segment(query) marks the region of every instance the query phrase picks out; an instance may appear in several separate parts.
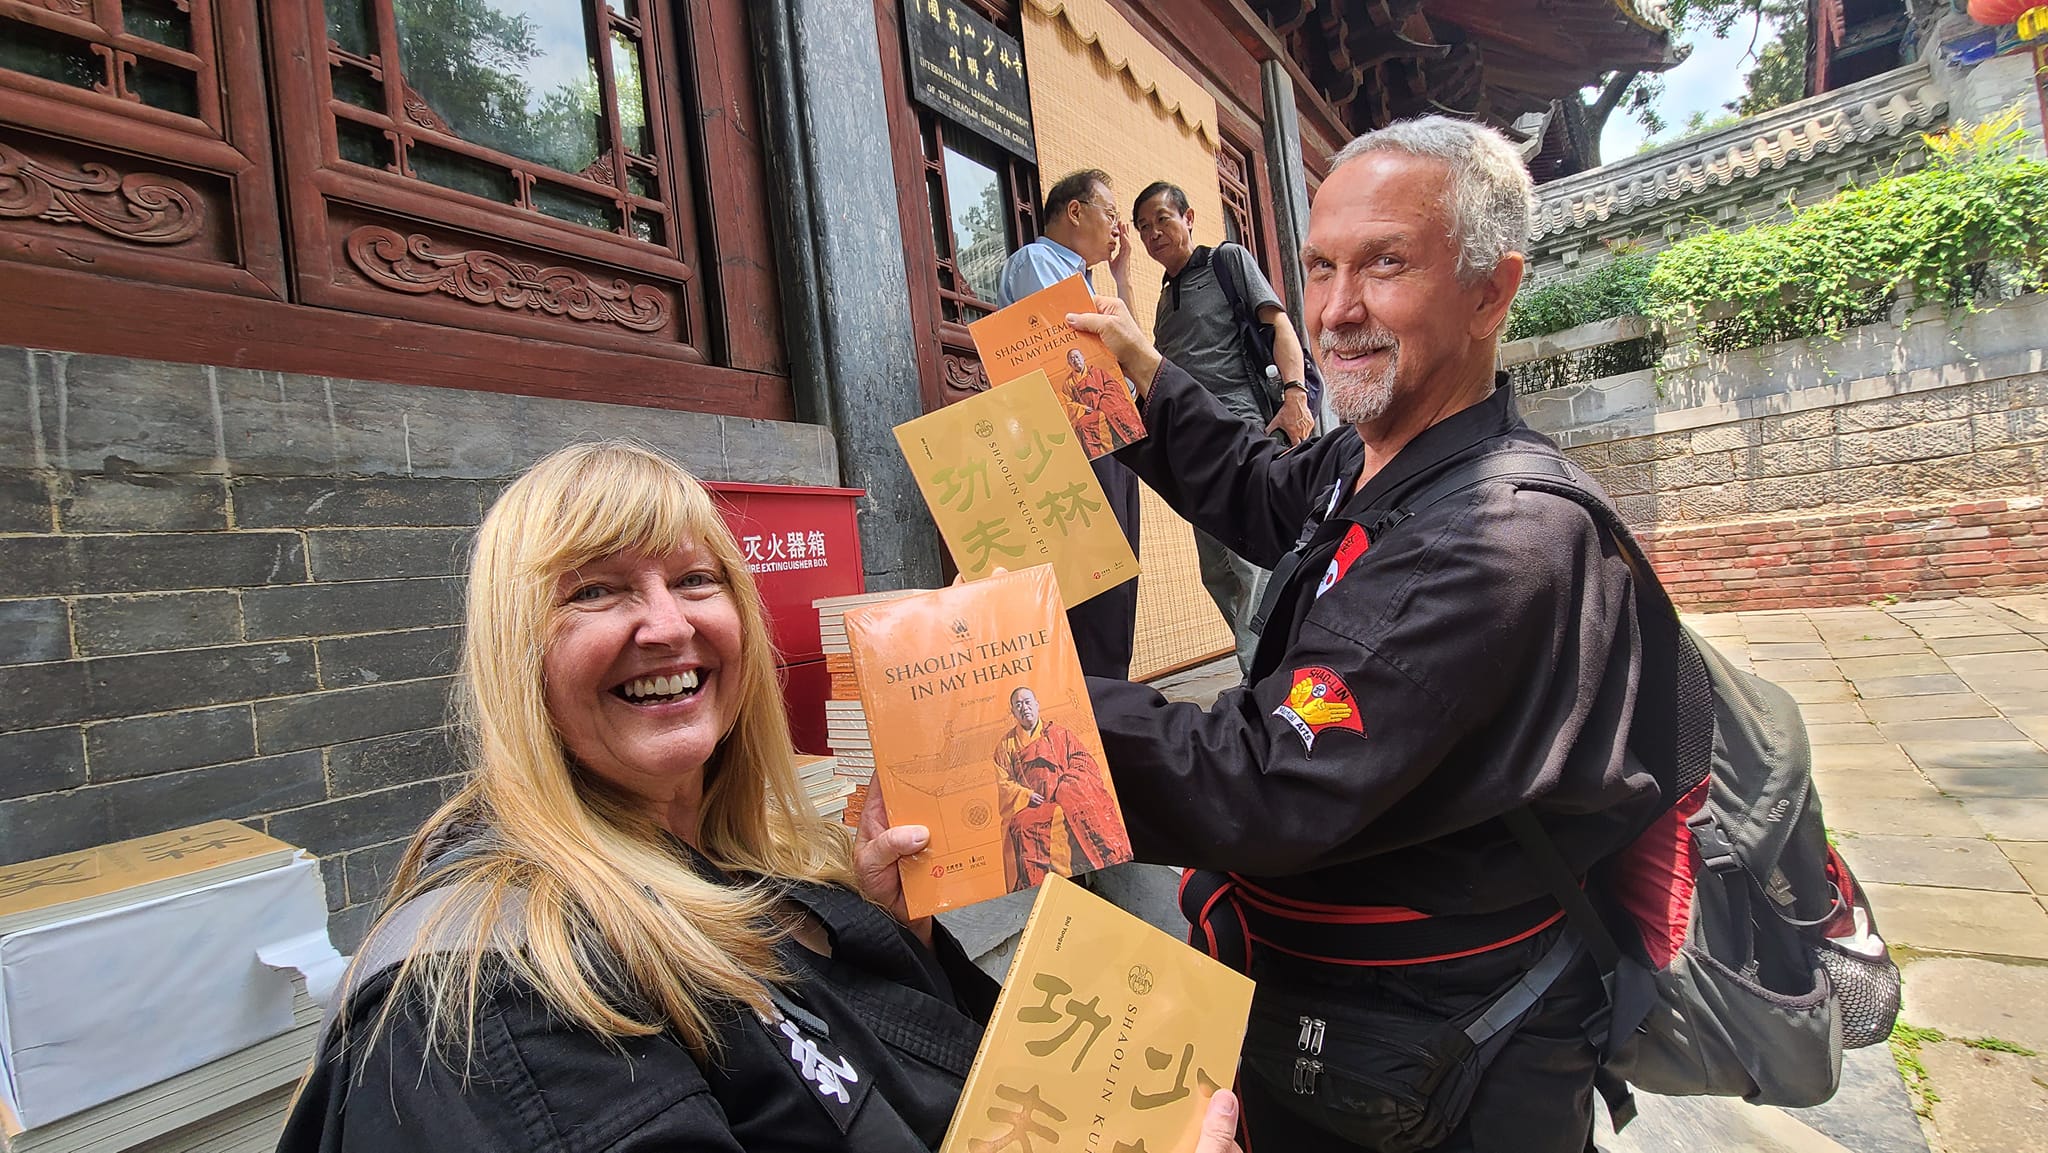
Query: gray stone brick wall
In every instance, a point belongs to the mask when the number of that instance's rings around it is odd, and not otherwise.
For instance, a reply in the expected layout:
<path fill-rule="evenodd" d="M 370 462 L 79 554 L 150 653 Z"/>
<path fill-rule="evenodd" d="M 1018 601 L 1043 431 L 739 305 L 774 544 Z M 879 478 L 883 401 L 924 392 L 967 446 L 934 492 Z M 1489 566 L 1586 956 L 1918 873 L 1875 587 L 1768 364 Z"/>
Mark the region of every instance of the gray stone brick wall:
<path fill-rule="evenodd" d="M 577 440 L 625 434 L 658 445 L 707 479 L 822 485 L 839 483 L 834 444 L 821 427 L 709 415 L 0 347 L 0 864 L 218 818 L 240 819 L 322 855 L 336 944 L 354 947 L 410 834 L 459 779 L 445 725 L 470 534 L 503 483 L 545 452 Z"/>

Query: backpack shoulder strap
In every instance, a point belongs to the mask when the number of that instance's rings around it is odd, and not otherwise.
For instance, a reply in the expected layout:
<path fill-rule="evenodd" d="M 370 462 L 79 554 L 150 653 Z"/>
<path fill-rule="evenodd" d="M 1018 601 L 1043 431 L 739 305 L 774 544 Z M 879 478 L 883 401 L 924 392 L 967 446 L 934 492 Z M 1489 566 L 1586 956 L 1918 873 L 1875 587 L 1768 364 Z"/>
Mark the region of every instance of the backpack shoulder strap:
<path fill-rule="evenodd" d="M 1235 273 L 1228 262 L 1222 258 L 1222 250 L 1228 242 L 1211 249 L 1210 263 L 1219 287 L 1223 293 L 1234 316 L 1240 320 L 1248 319 L 1241 286 L 1237 282 Z M 1255 323 L 1256 316 L 1248 318 Z"/>
<path fill-rule="evenodd" d="M 324 1011 L 319 1037 L 326 1040 L 342 1017 L 344 1009 L 359 992 L 379 976 L 399 966 L 414 953 L 449 952 L 461 947 L 462 926 L 460 918 L 442 916 L 455 898 L 455 889 L 443 886 L 412 895 L 380 920 L 352 959 Z M 525 889 L 509 890 L 493 929 L 496 947 L 517 949 L 523 942 L 523 910 L 526 900 Z"/>

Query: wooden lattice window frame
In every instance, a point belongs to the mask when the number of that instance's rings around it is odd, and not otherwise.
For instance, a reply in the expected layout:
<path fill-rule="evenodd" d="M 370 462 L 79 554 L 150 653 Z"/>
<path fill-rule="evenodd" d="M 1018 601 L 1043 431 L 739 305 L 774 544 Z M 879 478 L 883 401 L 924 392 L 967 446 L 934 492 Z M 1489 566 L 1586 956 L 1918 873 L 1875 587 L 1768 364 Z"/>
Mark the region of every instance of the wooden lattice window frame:
<path fill-rule="evenodd" d="M 726 107 L 726 72 L 695 69 L 698 18 L 736 17 L 731 2 L 579 0 L 595 25 L 604 150 L 596 165 L 571 174 L 460 138 L 403 81 L 392 0 L 357 0 L 370 18 L 366 52 L 351 51 L 329 36 L 324 0 L 275 0 L 271 31 L 273 71 L 299 298 L 307 303 L 706 364 L 719 352 L 709 321 L 718 287 L 704 276 L 695 174 L 702 162 L 687 127 L 693 107 Z M 650 154 L 626 159 L 612 55 L 616 33 L 639 44 Z M 509 204 L 425 181 L 412 162 L 423 150 L 497 172 L 516 190 Z M 611 231 L 555 218 L 536 209 L 536 188 L 612 204 L 619 215 Z M 369 76 L 376 96 L 370 108 L 337 96 L 337 78 Z M 344 133 L 354 143 L 381 136 L 383 166 L 343 159 Z M 654 195 L 637 194 L 620 168 L 654 181 Z M 630 234 L 643 216 L 662 222 L 652 240 Z"/>
<path fill-rule="evenodd" d="M 1217 154 L 1217 170 L 1222 206 L 1228 222 L 1235 225 L 1239 243 L 1251 252 L 1262 267 L 1266 264 L 1265 250 L 1253 193 L 1254 165 L 1250 151 L 1227 136 L 1221 141 Z"/>
<path fill-rule="evenodd" d="M 0 62 L 0 229 L 7 237 L 0 259 L 279 300 L 286 290 L 254 0 L 0 0 L 0 35 L 14 40 L 16 68 Z M 72 80 L 92 79 L 88 86 L 27 71 L 20 63 L 42 46 L 80 62 Z M 132 16 L 158 16 L 182 46 L 136 34 Z M 147 96 L 175 91 L 179 99 L 151 103 Z"/>

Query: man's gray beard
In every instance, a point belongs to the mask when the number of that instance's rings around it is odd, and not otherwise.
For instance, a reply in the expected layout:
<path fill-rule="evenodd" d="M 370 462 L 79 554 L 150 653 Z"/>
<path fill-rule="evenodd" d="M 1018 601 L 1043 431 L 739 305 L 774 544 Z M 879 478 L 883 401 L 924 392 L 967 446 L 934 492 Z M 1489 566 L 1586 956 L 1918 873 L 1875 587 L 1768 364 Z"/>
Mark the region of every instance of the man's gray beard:
<path fill-rule="evenodd" d="M 1331 408 L 1337 419 L 1347 424 L 1371 423 L 1383 416 L 1392 403 L 1399 356 L 1397 347 L 1389 357 L 1389 362 L 1382 371 L 1336 372 L 1326 373 L 1326 383 L 1329 387 Z"/>

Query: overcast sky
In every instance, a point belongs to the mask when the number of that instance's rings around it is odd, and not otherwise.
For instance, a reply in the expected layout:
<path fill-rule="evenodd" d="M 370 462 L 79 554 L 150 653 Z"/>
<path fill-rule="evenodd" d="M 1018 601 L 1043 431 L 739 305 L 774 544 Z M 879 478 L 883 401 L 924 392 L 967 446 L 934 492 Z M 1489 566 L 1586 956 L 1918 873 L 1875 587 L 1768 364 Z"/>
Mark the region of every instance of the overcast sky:
<path fill-rule="evenodd" d="M 1756 63 L 1745 55 L 1750 49 L 1752 23 L 1740 20 L 1726 40 L 1717 40 L 1710 29 L 1695 29 L 1684 37 L 1693 49 L 1688 59 L 1663 74 L 1666 88 L 1657 106 L 1668 127 L 1658 140 L 1667 143 L 1678 138 L 1692 111 L 1705 110 L 1709 121 L 1723 113 L 1722 105 L 1744 93 L 1746 74 Z M 1624 160 L 1635 153 L 1647 134 L 1640 122 L 1626 112 L 1618 109 L 1605 126 L 1601 140 L 1602 158 L 1609 163 Z M 1769 21 L 1757 39 L 1758 51 L 1775 35 Z"/>

